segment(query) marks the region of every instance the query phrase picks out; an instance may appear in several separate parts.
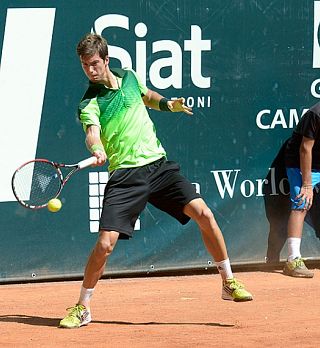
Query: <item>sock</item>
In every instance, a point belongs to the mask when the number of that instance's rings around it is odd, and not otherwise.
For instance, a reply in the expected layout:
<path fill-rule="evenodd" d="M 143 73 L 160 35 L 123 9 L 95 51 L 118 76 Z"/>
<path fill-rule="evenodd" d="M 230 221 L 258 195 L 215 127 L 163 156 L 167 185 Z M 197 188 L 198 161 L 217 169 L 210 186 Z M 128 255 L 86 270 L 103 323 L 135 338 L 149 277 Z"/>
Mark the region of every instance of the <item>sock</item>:
<path fill-rule="evenodd" d="M 94 288 L 90 289 L 87 289 L 82 286 L 81 287 L 80 295 L 78 303 L 84 304 L 87 308 L 88 310 L 90 306 L 89 306 L 91 298 L 93 294 Z"/>
<path fill-rule="evenodd" d="M 226 259 L 216 263 L 217 268 L 223 280 L 229 279 L 234 277 L 233 276 L 233 275 L 231 267 L 229 258 Z"/>
<path fill-rule="evenodd" d="M 301 238 L 294 237 L 290 237 L 287 239 L 288 249 L 288 261 L 292 261 L 294 259 L 298 257 L 301 257 L 300 248 L 301 242 Z"/>

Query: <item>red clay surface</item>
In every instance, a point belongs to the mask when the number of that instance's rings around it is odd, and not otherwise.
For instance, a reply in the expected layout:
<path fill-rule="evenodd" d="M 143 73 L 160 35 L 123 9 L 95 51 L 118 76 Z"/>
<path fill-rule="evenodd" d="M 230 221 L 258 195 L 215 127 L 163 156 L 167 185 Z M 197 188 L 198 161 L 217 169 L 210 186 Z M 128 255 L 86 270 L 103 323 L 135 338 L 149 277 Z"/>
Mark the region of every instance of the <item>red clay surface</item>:
<path fill-rule="evenodd" d="M 60 318 L 64 316 L 66 307 L 71 306 L 77 300 L 81 282 L 63 282 L 0 286 L 0 347 L 118 347 L 164 347 L 291 347 L 318 347 L 320 340 L 319 318 L 320 314 L 320 270 L 316 269 L 314 279 L 298 279 L 284 276 L 280 273 L 254 272 L 235 274 L 254 295 L 254 300 L 246 303 L 238 303 L 221 300 L 220 275 L 200 275 L 194 276 L 101 280 L 96 289 L 92 303 L 93 321 L 88 326 L 71 330 L 57 328 Z"/>

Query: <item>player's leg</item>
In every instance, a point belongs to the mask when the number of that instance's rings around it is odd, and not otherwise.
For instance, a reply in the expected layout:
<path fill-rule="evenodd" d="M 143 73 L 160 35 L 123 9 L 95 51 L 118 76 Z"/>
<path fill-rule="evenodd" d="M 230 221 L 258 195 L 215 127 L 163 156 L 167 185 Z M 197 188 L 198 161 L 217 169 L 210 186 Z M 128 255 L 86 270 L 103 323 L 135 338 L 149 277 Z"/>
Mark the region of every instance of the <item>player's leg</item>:
<path fill-rule="evenodd" d="M 161 209 L 175 218 L 182 224 L 186 224 L 191 218 L 195 220 L 199 226 L 202 234 L 203 240 L 209 252 L 212 256 L 216 263 L 226 288 L 223 292 L 223 298 L 232 300 L 243 301 L 251 300 L 252 296 L 243 288 L 241 284 L 234 279 L 231 268 L 223 236 L 217 223 L 211 211 L 204 202 L 199 193 L 196 192 L 195 187 L 185 177 L 180 174 L 178 164 L 171 161 L 163 161 L 158 167 L 154 168 L 150 167 L 150 192 L 149 202 L 159 209 Z M 228 295 L 225 290 L 228 290 Z"/>
<path fill-rule="evenodd" d="M 208 251 L 212 256 L 216 262 L 220 262 L 224 260 L 228 259 L 228 256 L 224 238 L 211 210 L 207 206 L 201 197 L 193 200 L 184 207 L 183 212 L 197 223 L 201 232 L 204 243 Z M 228 274 L 221 274 L 224 279 L 228 278 Z"/>
<path fill-rule="evenodd" d="M 114 248 L 119 237 L 119 233 L 114 231 L 105 231 L 101 230 L 99 234 L 99 237 L 93 250 L 89 257 L 85 270 L 81 293 L 79 298 L 78 303 L 84 306 L 88 309 L 90 309 L 90 301 L 93 290 L 104 271 L 108 258 L 111 254 Z"/>
<path fill-rule="evenodd" d="M 289 217 L 288 226 L 288 236 L 287 241 L 288 253 L 288 257 L 283 270 L 283 274 L 295 277 L 312 278 L 314 274 L 307 268 L 301 255 L 300 249 L 302 237 L 302 233 L 304 221 L 305 217 L 307 213 L 307 210 L 292 210 Z"/>
<path fill-rule="evenodd" d="M 288 257 L 283 270 L 284 274 L 295 277 L 313 278 L 313 273 L 305 265 L 300 252 L 304 221 L 307 213 L 305 202 L 296 198 L 300 192 L 302 184 L 302 176 L 299 168 L 287 168 L 287 174 L 290 187 L 291 211 L 288 222 L 287 233 L 287 237 Z M 319 173 L 312 173 L 312 189 L 319 180 Z"/>
<path fill-rule="evenodd" d="M 79 299 L 76 305 L 69 309 L 69 313 L 60 323 L 60 327 L 71 328 L 77 328 L 90 322 L 91 321 L 90 302 L 95 286 L 102 275 L 105 268 L 106 263 L 114 248 L 118 239 L 129 239 L 133 233 L 135 222 L 139 215 L 146 205 L 148 193 L 148 188 L 144 180 L 144 168 L 135 168 L 133 169 L 125 169 L 117 171 L 111 176 L 106 187 L 100 221 L 100 233 L 96 244 L 92 252 L 89 257 L 85 270 L 83 283 L 81 289 Z"/>
<path fill-rule="evenodd" d="M 248 301 L 252 300 L 252 295 L 246 290 L 242 284 L 233 277 L 233 275 L 223 235 L 216 221 L 212 212 L 201 198 L 197 198 L 188 203 L 184 208 L 183 211 L 186 215 L 192 218 L 198 225 L 201 232 L 204 243 L 208 251 L 212 256 L 216 264 L 223 281 L 222 292 L 222 298 L 227 300 L 242 301 Z"/>
<path fill-rule="evenodd" d="M 59 326 L 65 328 L 78 328 L 87 324 L 92 320 L 91 317 L 90 304 L 94 289 L 98 281 L 102 275 L 106 265 L 108 257 L 110 256 L 115 246 L 119 236 L 119 233 L 114 231 L 100 231 L 98 239 L 94 248 L 89 257 L 85 270 L 84 277 L 80 292 L 80 295 L 76 305 L 68 309 L 68 313 L 65 318 L 62 319 Z"/>
<path fill-rule="evenodd" d="M 301 241 L 304 222 L 307 212 L 307 210 L 303 209 L 295 209 L 297 210 L 292 210 L 289 216 L 288 223 L 288 240 L 287 238 L 288 246 L 288 260 L 291 261 L 296 258 L 301 257 L 300 248 Z M 297 243 L 294 242 L 294 240 L 297 240 Z"/>

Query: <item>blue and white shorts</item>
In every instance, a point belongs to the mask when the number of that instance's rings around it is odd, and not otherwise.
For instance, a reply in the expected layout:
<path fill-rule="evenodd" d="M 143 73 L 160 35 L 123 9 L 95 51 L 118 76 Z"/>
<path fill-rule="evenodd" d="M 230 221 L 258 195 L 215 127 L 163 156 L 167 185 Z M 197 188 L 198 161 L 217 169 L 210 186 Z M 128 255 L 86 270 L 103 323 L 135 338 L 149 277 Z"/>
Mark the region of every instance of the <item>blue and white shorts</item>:
<path fill-rule="evenodd" d="M 301 210 L 305 209 L 305 202 L 301 202 L 301 200 L 296 198 L 300 193 L 302 185 L 302 177 L 301 173 L 300 168 L 288 168 L 287 166 L 286 170 L 290 187 L 290 199 L 292 203 L 291 209 L 294 210 Z M 312 189 L 318 184 L 320 183 L 320 170 L 312 170 L 311 174 L 312 184 Z M 298 204 L 301 203 L 300 205 Z"/>

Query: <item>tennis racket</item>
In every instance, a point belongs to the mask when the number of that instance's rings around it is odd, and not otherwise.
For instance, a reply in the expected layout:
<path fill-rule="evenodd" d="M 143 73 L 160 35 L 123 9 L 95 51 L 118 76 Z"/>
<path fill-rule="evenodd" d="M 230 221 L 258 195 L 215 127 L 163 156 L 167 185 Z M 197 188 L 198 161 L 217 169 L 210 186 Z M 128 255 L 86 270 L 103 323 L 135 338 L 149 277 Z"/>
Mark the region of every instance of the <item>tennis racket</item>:
<path fill-rule="evenodd" d="M 96 157 L 91 157 L 75 164 L 65 164 L 53 162 L 45 159 L 37 159 L 29 161 L 20 166 L 13 174 L 11 183 L 14 195 L 19 203 L 23 206 L 30 209 L 38 209 L 46 207 L 51 199 L 58 197 L 64 186 L 73 174 L 82 169 L 90 166 L 96 164 Z M 63 168 L 67 169 L 68 171 L 64 177 L 61 169 Z"/>

